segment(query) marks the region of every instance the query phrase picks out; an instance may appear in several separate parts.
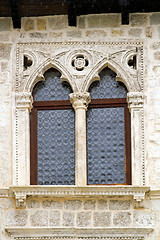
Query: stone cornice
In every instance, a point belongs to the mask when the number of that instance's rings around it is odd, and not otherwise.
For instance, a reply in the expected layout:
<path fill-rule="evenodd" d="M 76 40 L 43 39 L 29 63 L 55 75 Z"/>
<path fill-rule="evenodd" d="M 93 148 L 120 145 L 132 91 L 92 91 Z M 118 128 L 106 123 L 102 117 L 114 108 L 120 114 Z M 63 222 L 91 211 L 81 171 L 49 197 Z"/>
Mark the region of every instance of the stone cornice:
<path fill-rule="evenodd" d="M 145 238 L 146 234 L 148 234 L 153 231 L 153 228 L 64 228 L 42 227 L 33 227 L 29 228 L 21 227 L 6 227 L 5 229 L 8 234 L 18 240 L 22 240 L 23 239 L 28 240 L 35 239 L 33 240 L 43 239 L 45 238 L 50 240 L 54 239 L 58 239 L 62 240 L 69 239 L 82 238 L 86 240 L 89 239 L 104 239 L 109 240 L 113 239 L 118 240 L 140 240 Z"/>
<path fill-rule="evenodd" d="M 26 201 L 26 197 L 29 196 L 57 197 L 64 197 L 62 198 L 68 197 L 77 198 L 86 197 L 99 197 L 104 196 L 102 197 L 113 196 L 132 196 L 135 201 L 135 208 L 144 207 L 144 202 L 146 193 L 148 193 L 150 189 L 149 187 L 126 186 L 122 185 L 122 186 L 118 185 L 120 186 L 84 186 L 80 187 L 74 186 L 10 186 L 10 189 L 13 193 L 16 199 L 16 204 L 17 208 L 21 208 L 25 207 Z"/>

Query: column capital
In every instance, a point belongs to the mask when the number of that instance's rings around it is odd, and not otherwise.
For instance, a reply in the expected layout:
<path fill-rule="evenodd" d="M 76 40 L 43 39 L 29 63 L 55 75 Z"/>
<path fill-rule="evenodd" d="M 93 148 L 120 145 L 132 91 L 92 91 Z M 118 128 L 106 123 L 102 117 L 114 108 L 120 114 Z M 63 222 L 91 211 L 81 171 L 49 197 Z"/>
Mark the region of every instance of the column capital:
<path fill-rule="evenodd" d="M 80 93 L 71 93 L 70 96 L 70 102 L 71 102 L 73 107 L 75 110 L 78 109 L 83 109 L 87 110 L 88 104 L 89 104 L 91 100 L 90 97 L 90 93 L 88 92 L 83 93 L 79 92 Z"/>
<path fill-rule="evenodd" d="M 136 108 L 142 108 L 144 103 L 144 96 L 142 92 L 130 92 L 128 93 L 127 94 L 127 101 L 129 109 Z"/>
<path fill-rule="evenodd" d="M 20 109 L 28 109 L 29 111 L 30 112 L 32 108 L 33 98 L 31 93 L 29 92 L 19 92 L 21 93 L 16 93 L 16 107 Z"/>

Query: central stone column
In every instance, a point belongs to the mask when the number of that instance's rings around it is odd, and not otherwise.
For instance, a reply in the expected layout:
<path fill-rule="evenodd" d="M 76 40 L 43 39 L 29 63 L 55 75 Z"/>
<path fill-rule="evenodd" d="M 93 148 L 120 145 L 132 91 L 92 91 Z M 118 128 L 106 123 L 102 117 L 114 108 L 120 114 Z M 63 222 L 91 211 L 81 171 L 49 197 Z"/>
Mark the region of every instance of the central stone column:
<path fill-rule="evenodd" d="M 87 155 L 86 128 L 86 113 L 88 105 L 90 102 L 90 93 L 86 92 L 87 93 L 71 93 L 70 96 L 70 100 L 75 111 L 75 172 L 75 185 L 78 186 L 83 186 L 87 185 Z"/>

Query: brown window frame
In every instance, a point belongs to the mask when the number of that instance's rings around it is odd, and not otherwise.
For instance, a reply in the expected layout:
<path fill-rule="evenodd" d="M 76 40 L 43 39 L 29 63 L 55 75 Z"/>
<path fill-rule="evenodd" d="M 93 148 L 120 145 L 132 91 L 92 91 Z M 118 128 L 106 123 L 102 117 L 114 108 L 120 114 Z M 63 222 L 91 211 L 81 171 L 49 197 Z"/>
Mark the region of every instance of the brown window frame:
<path fill-rule="evenodd" d="M 92 99 L 90 104 L 89 104 L 88 108 L 101 108 L 120 107 L 124 107 L 124 114 L 125 136 L 125 180 L 126 180 L 124 184 L 118 184 L 120 183 L 113 184 L 93 184 L 95 185 L 130 185 L 132 184 L 131 173 L 131 118 L 127 103 L 126 98 L 110 98 L 106 99 Z M 92 184 L 86 184 L 89 185 L 94 185 Z M 88 178 L 88 173 L 87 175 Z M 86 171 L 88 172 L 88 170 Z M 87 181 L 88 183 L 88 180 Z"/>

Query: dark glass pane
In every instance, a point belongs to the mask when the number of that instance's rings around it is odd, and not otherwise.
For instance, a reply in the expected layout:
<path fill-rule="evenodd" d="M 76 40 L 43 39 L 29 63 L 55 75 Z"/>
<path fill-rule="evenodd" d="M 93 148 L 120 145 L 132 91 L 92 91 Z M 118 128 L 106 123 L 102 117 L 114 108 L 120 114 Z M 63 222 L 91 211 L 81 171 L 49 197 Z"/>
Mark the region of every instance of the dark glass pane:
<path fill-rule="evenodd" d="M 46 80 L 43 82 L 39 82 L 35 85 L 34 90 L 34 101 L 45 101 L 64 100 L 69 100 L 69 95 L 72 91 L 71 87 L 70 86 L 67 82 L 62 82 L 60 79 L 60 74 L 57 70 L 53 69 L 49 69 L 44 75 L 44 76 Z"/>
<path fill-rule="evenodd" d="M 40 185 L 73 185 L 75 182 L 75 139 L 74 134 L 75 136 L 74 129 L 74 112 L 71 108 L 66 110 L 38 110 L 37 117 L 37 121 L 38 149 L 38 183 Z"/>
<path fill-rule="evenodd" d="M 116 74 L 111 70 L 107 68 L 105 68 L 100 74 L 100 81 L 93 82 L 90 87 L 89 90 L 89 91 L 91 94 L 91 99 L 96 99 L 115 98 L 126 98 L 127 94 L 127 90 L 124 84 L 120 82 L 116 82 L 115 78 L 116 76 Z"/>
<path fill-rule="evenodd" d="M 87 114 L 87 148 L 88 170 L 88 184 L 106 184 L 125 183 L 125 147 L 124 124 L 124 107 L 115 107 L 113 108 L 96 108 L 88 109 Z"/>

